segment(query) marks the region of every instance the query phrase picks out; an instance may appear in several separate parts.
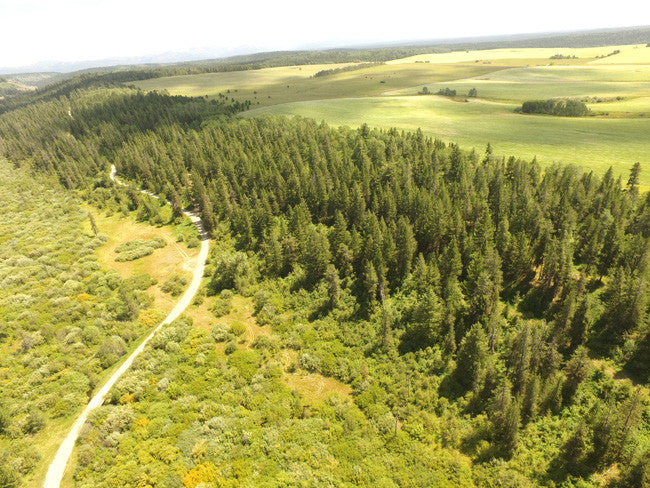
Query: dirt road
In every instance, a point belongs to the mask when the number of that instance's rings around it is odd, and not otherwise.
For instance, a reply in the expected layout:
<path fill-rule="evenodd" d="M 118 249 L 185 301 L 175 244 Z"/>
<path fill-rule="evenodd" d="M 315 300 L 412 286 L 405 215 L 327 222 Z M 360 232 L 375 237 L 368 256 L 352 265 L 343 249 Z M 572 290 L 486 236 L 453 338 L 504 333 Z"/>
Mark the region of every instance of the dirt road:
<path fill-rule="evenodd" d="M 209 249 L 209 240 L 200 217 L 194 212 L 184 211 L 185 215 L 189 217 L 199 230 L 201 237 L 201 246 L 191 283 L 176 305 L 163 322 L 156 327 L 139 345 L 110 377 L 96 394 L 92 398 L 77 420 L 59 448 L 48 470 L 44 484 L 44 488 L 59 488 L 62 479 L 68 462 L 81 429 L 91 411 L 102 404 L 110 389 L 130 367 L 137 356 L 142 353 L 146 345 L 150 340 L 163 326 L 172 322 L 190 305 L 194 296 L 198 290 L 203 276 Z M 113 164 L 110 175 L 111 179 L 120 185 L 127 186 L 115 177 L 116 169 Z M 138 190 L 155 198 L 159 197 L 143 190 Z"/>

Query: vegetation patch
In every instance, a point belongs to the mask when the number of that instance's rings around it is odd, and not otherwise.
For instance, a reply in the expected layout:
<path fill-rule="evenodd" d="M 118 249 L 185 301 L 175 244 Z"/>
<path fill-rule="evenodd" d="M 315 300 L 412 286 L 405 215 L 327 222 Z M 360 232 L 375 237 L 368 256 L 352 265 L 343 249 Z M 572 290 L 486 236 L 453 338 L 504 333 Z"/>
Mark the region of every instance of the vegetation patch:
<path fill-rule="evenodd" d="M 118 254 L 115 259 L 115 261 L 133 261 L 152 254 L 157 249 L 159 249 L 167 245 L 166 241 L 160 237 L 156 237 L 149 240 L 137 239 L 125 242 L 121 244 L 114 249 L 114 252 Z"/>
<path fill-rule="evenodd" d="M 153 324 L 147 319 L 139 320 L 140 312 L 148 311 L 152 300 L 145 291 L 155 283 L 149 275 L 135 275 L 125 280 L 115 271 L 102 268 L 94 252 L 106 243 L 106 237 L 88 232 L 88 215 L 73 194 L 58 187 L 56 181 L 36 177 L 0 159 L 0 206 L 2 213 L 0 248 L 0 374 L 0 479 L 4 486 L 41 486 L 48 465 L 75 417 L 104 377 L 105 371 L 119 361 L 139 337 Z"/>
<path fill-rule="evenodd" d="M 188 280 L 185 276 L 179 275 L 173 275 L 167 279 L 161 286 L 162 291 L 171 295 L 176 296 L 180 295 L 188 284 Z"/>
<path fill-rule="evenodd" d="M 552 100 L 541 100 L 525 101 L 522 105 L 520 111 L 526 114 L 541 114 L 565 117 L 580 117 L 589 115 L 590 111 L 583 101 L 571 99 L 565 100 Z"/>

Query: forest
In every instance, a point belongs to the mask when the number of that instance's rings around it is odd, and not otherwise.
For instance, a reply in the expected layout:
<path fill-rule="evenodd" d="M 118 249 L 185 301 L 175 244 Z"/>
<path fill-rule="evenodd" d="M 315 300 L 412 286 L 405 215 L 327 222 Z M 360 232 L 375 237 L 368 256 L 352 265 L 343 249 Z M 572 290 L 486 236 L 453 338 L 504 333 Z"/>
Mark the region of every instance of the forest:
<path fill-rule="evenodd" d="M 215 243 L 203 290 L 205 301 L 228 301 L 234 292 L 253 301 L 256 322 L 273 333 L 241 350 L 236 332 L 216 325 L 206 332 L 184 317 L 168 328 L 92 419 L 81 439 L 75 481 L 80 486 L 310 486 L 316 485 L 451 486 L 645 487 L 650 481 L 650 410 L 647 383 L 650 378 L 649 279 L 650 196 L 639 191 L 640 164 L 633 166 L 625 182 L 609 171 L 601 178 L 570 165 L 541 166 L 535 161 L 495 157 L 489 144 L 481 154 L 410 131 L 335 128 L 311 120 L 279 118 L 238 119 L 240 105 L 123 89 L 79 90 L 10 110 L 0 116 L 0 155 L 25 170 L 57 177 L 62 186 L 115 211 L 142 206 L 145 220 L 151 210 L 144 201 L 116 195 L 106 173 L 114 163 L 121 178 L 175 201 L 175 208 L 195 203 Z M 333 396 L 305 408 L 304 399 L 281 382 L 285 366 L 331 377 L 352 388 L 350 398 Z M 15 322 L 11 343 L 36 333 L 3 307 L 2 314 Z M 92 279 L 81 273 L 71 287 L 85 290 Z M 15 425 L 1 436 L 15 436 Z"/>

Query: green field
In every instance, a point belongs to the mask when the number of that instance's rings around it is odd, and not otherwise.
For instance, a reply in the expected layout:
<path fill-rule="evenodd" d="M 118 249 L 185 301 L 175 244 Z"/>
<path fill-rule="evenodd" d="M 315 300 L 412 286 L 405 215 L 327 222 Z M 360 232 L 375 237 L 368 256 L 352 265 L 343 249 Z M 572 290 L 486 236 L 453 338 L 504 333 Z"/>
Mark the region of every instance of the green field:
<path fill-rule="evenodd" d="M 634 113 L 645 112 L 647 105 L 647 98 L 650 94 L 650 66 L 623 65 L 607 66 L 554 66 L 513 68 L 501 70 L 481 76 L 457 80 L 453 82 L 432 83 L 391 92 L 386 95 L 411 95 L 419 93 L 425 85 L 432 94 L 444 88 L 455 89 L 460 97 L 466 95 L 471 88 L 477 88 L 479 98 L 488 100 L 521 103 L 526 100 L 571 97 L 590 99 L 599 98 L 608 103 L 591 103 L 590 108 L 597 112 L 619 112 Z"/>
<path fill-rule="evenodd" d="M 223 73 L 214 73 L 160 78 L 133 83 L 144 90 L 165 90 L 173 95 L 184 95 L 216 97 L 220 93 L 236 100 L 251 100 L 254 106 L 264 106 L 303 100 L 314 100 L 347 97 L 380 96 L 384 91 L 396 90 L 415 86 L 430 82 L 441 82 L 482 75 L 499 69 L 501 67 L 477 65 L 430 65 L 420 63 L 401 66 L 379 65 L 322 77 L 311 77 L 318 71 L 335 67 L 347 66 L 348 64 L 295 66 Z"/>
<path fill-rule="evenodd" d="M 618 49 L 620 54 L 603 58 L 603 62 L 614 63 L 645 63 L 650 62 L 650 48 L 646 53 L 644 45 L 627 45 L 625 46 L 612 46 L 585 48 L 510 48 L 468 51 L 456 51 L 445 53 L 425 54 L 389 61 L 388 64 L 403 64 L 419 62 L 436 64 L 441 63 L 482 62 L 487 61 L 521 59 L 544 60 L 548 63 L 562 64 L 562 60 L 549 60 L 551 56 L 558 54 L 565 56 L 576 56 L 577 58 L 569 61 L 575 63 L 582 63 L 586 60 L 595 59 L 599 56 L 604 56 Z"/>
<path fill-rule="evenodd" d="M 650 103 L 650 49 L 641 44 L 578 49 L 561 48 L 505 49 L 428 54 L 390 61 L 386 64 L 314 78 L 316 71 L 344 65 L 295 66 L 246 71 L 170 77 L 137 82 L 138 86 L 146 90 L 161 89 L 173 94 L 217 96 L 221 94 L 236 100 L 252 100 L 253 108 L 246 116 L 269 114 L 298 115 L 341 125 L 357 126 L 363 123 L 380 127 L 397 127 L 410 130 L 421 128 L 426 134 L 482 151 L 489 141 L 499 154 L 531 158 L 535 156 L 542 162 L 570 162 L 602 173 L 611 165 L 625 178 L 630 167 L 638 161 L 643 165 L 650 160 Z M 586 101 L 595 116 L 578 119 L 516 114 L 515 110 L 525 100 L 576 97 Z M 457 90 L 458 96 L 453 99 L 432 95 L 416 95 L 425 85 L 432 94 L 445 87 Z M 478 97 L 466 102 L 465 97 L 471 88 L 478 89 Z M 650 187 L 650 172 L 642 175 L 643 184 Z M 549 59 L 557 53 L 569 59 Z"/>

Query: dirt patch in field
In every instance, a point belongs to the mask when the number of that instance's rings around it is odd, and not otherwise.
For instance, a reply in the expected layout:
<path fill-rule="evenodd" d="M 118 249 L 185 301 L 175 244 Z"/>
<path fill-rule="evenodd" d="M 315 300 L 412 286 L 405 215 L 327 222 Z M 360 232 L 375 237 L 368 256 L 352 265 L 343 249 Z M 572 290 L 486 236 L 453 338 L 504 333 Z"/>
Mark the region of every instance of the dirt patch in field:
<path fill-rule="evenodd" d="M 309 373 L 298 371 L 293 373 L 285 373 L 282 378 L 288 386 L 293 389 L 298 390 L 307 402 L 312 403 L 323 400 L 333 394 L 337 394 L 345 398 L 349 398 L 352 392 L 351 387 L 335 379 L 323 376 L 317 373 Z"/>

